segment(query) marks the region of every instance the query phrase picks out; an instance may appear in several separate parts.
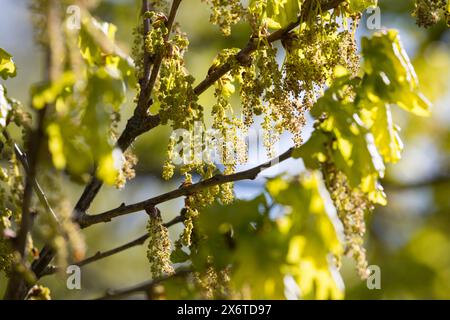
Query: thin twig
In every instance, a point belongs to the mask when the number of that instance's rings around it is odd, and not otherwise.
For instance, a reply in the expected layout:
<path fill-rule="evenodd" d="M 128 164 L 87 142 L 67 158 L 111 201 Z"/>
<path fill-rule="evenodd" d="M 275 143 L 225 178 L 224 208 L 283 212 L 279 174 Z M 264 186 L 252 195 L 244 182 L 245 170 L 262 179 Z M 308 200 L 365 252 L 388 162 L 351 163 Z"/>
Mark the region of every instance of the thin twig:
<path fill-rule="evenodd" d="M 33 188 L 41 204 L 45 209 L 49 215 L 53 218 L 55 222 L 58 222 L 58 218 L 51 206 L 43 190 L 38 182 L 36 178 L 32 181 L 33 185 Z M 16 157 L 18 158 L 26 174 L 28 174 L 29 170 L 28 162 L 26 154 L 22 151 L 18 145 L 13 141 L 8 132 L 5 129 L 3 132 L 4 137 L 13 144 Z"/>
<path fill-rule="evenodd" d="M 79 262 L 74 264 L 80 267 L 97 261 L 127 250 L 136 246 L 143 245 L 149 237 L 148 232 L 136 239 L 114 248 L 107 251 L 101 252 L 99 251 L 92 256 L 85 259 Z M 184 221 L 184 219 L 182 216 L 178 216 L 163 225 L 168 228 Z M 58 267 L 49 267 L 43 272 L 42 276 L 54 274 L 58 271 Z"/>
<path fill-rule="evenodd" d="M 142 95 L 143 100 L 141 104 L 138 105 L 138 108 L 136 108 L 136 112 L 140 113 L 142 115 L 146 115 L 149 104 L 150 97 L 154 88 L 164 56 L 161 52 L 154 58 L 153 67 L 148 81 Z M 166 23 L 167 32 L 164 38 L 164 42 L 167 42 L 169 38 L 174 22 L 177 11 L 182 0 L 173 0 L 168 19 Z"/>
<path fill-rule="evenodd" d="M 161 284 L 163 282 L 174 278 L 181 277 L 185 277 L 191 273 L 192 271 L 188 269 L 183 268 L 177 270 L 174 274 L 165 276 L 160 278 L 144 282 L 128 288 L 112 290 L 112 289 L 107 290 L 106 295 L 95 300 L 109 300 L 116 299 L 133 294 L 139 292 L 148 292 L 157 285 Z"/>

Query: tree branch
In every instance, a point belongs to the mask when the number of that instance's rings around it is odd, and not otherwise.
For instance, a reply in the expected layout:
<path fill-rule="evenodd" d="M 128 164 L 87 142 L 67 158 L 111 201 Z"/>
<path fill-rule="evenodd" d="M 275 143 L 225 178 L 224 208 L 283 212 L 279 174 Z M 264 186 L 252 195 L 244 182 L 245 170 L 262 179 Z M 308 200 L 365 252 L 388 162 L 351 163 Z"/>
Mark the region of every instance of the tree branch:
<path fill-rule="evenodd" d="M 144 90 L 142 96 L 141 94 L 142 100 L 138 105 L 136 112 L 142 116 L 146 116 L 149 105 L 150 97 L 155 85 L 163 59 L 164 58 L 162 52 L 154 58 L 152 71 L 148 80 L 145 84 Z M 164 37 L 164 42 L 167 42 L 169 38 L 174 22 L 177 11 L 182 0 L 173 0 L 168 19 L 166 23 L 167 33 Z M 144 0 L 145 4 L 146 0 Z"/>
<path fill-rule="evenodd" d="M 244 180 L 252 180 L 256 178 L 259 173 L 273 166 L 290 158 L 294 149 L 295 148 L 291 148 L 278 157 L 264 163 L 253 168 L 243 171 L 228 175 L 219 174 L 209 179 L 201 181 L 197 183 L 182 187 L 144 201 L 129 205 L 122 205 L 117 208 L 95 215 L 85 215 L 84 219 L 80 222 L 80 227 L 85 228 L 91 225 L 103 222 L 108 222 L 114 218 L 143 210 L 148 207 L 155 206 L 159 204 L 182 196 L 186 196 L 202 190 L 206 188 L 230 182 L 234 182 Z"/>
<path fill-rule="evenodd" d="M 125 128 L 117 142 L 117 146 L 121 148 L 123 152 L 128 148 L 137 136 L 159 125 L 159 116 L 149 115 L 143 118 L 135 111 L 134 115 L 129 119 Z M 75 206 L 72 215 L 73 220 L 76 222 L 82 218 L 101 188 L 103 183 L 96 177 L 94 171 L 91 175 L 90 181 L 86 186 L 83 192 Z M 54 251 L 49 245 L 45 245 L 41 251 L 38 259 L 33 262 L 32 269 L 36 276 L 40 278 L 55 255 Z M 148 19 L 144 19 L 144 31 L 148 32 L 150 27 L 150 23 Z M 143 6 L 142 11 L 144 12 L 149 9 L 149 5 L 148 0 L 143 0 Z M 145 67 L 144 65 L 145 70 L 150 70 L 151 61 L 148 59 L 144 59 Z M 143 89 L 141 91 L 138 103 L 142 103 Z M 139 82 L 143 83 L 144 82 L 141 78 Z M 135 108 L 138 109 L 139 105 Z"/>
<path fill-rule="evenodd" d="M 148 232 L 136 239 L 114 248 L 107 251 L 101 252 L 99 251 L 92 256 L 85 259 L 79 262 L 74 264 L 80 267 L 97 261 L 132 248 L 136 246 L 143 245 L 149 237 Z M 177 216 L 168 222 L 162 225 L 168 228 L 184 221 L 184 218 L 181 216 Z M 49 267 L 43 272 L 42 276 L 54 274 L 58 271 L 58 267 Z"/>
<path fill-rule="evenodd" d="M 123 152 L 129 147 L 136 137 L 145 132 L 150 130 L 159 125 L 161 119 L 156 115 L 148 115 L 147 112 L 149 105 L 149 100 L 154 87 L 155 82 L 159 72 L 159 69 L 163 56 L 157 56 L 154 62 L 146 52 L 144 58 L 144 76 L 140 80 L 141 90 L 139 96 L 137 105 L 133 115 L 128 121 L 124 130 L 117 141 L 117 145 Z M 102 185 L 102 182 L 92 174 L 91 179 L 89 183 L 84 190 L 74 209 L 74 220 L 77 221 L 83 219 L 84 212 L 88 209 L 90 205 L 96 196 Z M 181 0 L 174 0 L 171 9 L 169 18 L 166 25 L 168 32 L 165 39 L 167 41 L 175 19 L 175 16 Z M 144 36 L 150 31 L 150 18 L 144 18 Z M 142 0 L 142 14 L 150 10 L 150 6 L 148 0 Z M 153 68 L 150 75 L 150 67 L 153 62 Z"/>
<path fill-rule="evenodd" d="M 34 191 L 38 198 L 41 204 L 45 209 L 49 215 L 53 218 L 55 222 L 58 222 L 58 218 L 52 208 L 43 190 L 38 182 L 36 178 L 32 182 Z M 4 137 L 13 144 L 16 157 L 18 158 L 26 174 L 28 174 L 29 170 L 28 160 L 26 155 L 20 148 L 11 138 L 8 132 L 5 129 L 3 132 Z"/>
<path fill-rule="evenodd" d="M 26 265 L 27 261 L 26 243 L 33 221 L 30 209 L 32 198 L 33 188 L 37 171 L 37 168 L 42 142 L 45 136 L 44 130 L 45 126 L 45 118 L 49 106 L 47 105 L 36 113 L 38 116 L 36 129 L 31 132 L 31 136 L 29 141 L 28 152 L 29 157 L 27 165 L 28 165 L 22 203 L 22 215 L 20 225 L 14 245 L 15 249 L 20 255 L 20 263 Z M 61 27 L 61 21 L 59 13 L 59 6 L 58 1 L 54 0 L 49 3 L 47 16 L 48 44 L 46 55 L 46 61 L 45 80 L 55 81 L 60 75 L 62 71 L 61 58 L 63 55 Z M 27 286 L 21 274 L 14 270 L 9 281 L 5 295 L 5 299 L 21 299 L 26 296 Z"/>
<path fill-rule="evenodd" d="M 158 285 L 167 280 L 179 277 L 185 277 L 192 272 L 188 269 L 180 268 L 174 274 L 165 276 L 160 278 L 144 282 L 128 288 L 120 289 L 113 290 L 109 289 L 104 296 L 95 300 L 109 300 L 116 299 L 138 292 L 149 292 L 153 288 Z"/>

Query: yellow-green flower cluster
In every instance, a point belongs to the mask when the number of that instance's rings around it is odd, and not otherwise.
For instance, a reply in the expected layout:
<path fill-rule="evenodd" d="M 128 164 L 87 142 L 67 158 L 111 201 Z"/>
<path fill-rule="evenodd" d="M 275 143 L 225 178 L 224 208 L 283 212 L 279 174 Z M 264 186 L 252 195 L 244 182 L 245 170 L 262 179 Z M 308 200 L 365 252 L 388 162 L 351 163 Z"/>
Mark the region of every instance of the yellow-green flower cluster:
<path fill-rule="evenodd" d="M 34 285 L 30 290 L 26 298 L 28 300 L 51 300 L 51 294 L 50 289 L 41 285 Z"/>
<path fill-rule="evenodd" d="M 349 183 L 345 174 L 341 172 L 331 163 L 324 164 L 324 171 L 326 178 L 327 187 L 339 217 L 343 225 L 346 245 L 346 253 L 351 256 L 355 260 L 358 272 L 361 278 L 364 279 L 369 275 L 368 270 L 368 264 L 366 256 L 366 251 L 364 247 L 364 236 L 366 232 L 365 215 L 374 208 L 367 196 L 357 188 L 352 188 Z"/>
<path fill-rule="evenodd" d="M 13 261 L 13 255 L 11 246 L 9 241 L 6 235 L 6 231 L 11 229 L 11 223 L 9 217 L 11 216 L 11 212 L 8 210 L 3 210 L 0 214 L 0 271 L 4 271 L 8 275 L 10 272 Z"/>
<path fill-rule="evenodd" d="M 285 83 L 285 90 L 292 92 L 293 96 L 301 98 L 302 105 L 310 108 L 317 98 L 322 94 L 324 87 L 332 81 L 335 68 L 341 66 L 354 74 L 358 73 L 359 61 L 356 44 L 353 32 L 349 30 L 339 31 L 339 24 L 335 22 L 331 21 L 321 24 L 313 24 L 300 31 L 292 32 L 283 42 L 286 52 L 286 57 L 284 65 L 284 70 L 286 78 Z"/>
<path fill-rule="evenodd" d="M 203 273 L 196 272 L 194 275 L 194 282 L 199 292 L 202 299 L 228 299 L 232 298 L 230 291 L 230 283 L 229 270 L 225 269 L 220 271 L 216 270 L 213 266 L 209 266 Z"/>
<path fill-rule="evenodd" d="M 134 168 L 137 163 L 138 159 L 136 155 L 129 149 L 124 153 L 124 161 L 121 170 L 119 171 L 118 176 L 116 180 L 116 188 L 123 188 L 127 180 L 132 180 L 135 176 L 135 170 Z"/>
<path fill-rule="evenodd" d="M 147 225 L 147 229 L 149 236 L 149 240 L 147 252 L 147 257 L 150 263 L 152 276 L 155 279 L 167 275 L 174 274 L 174 269 L 171 263 L 170 257 L 171 251 L 171 245 L 167 228 L 163 225 L 161 216 L 159 211 L 155 207 L 153 210 L 149 210 L 149 220 Z"/>
<path fill-rule="evenodd" d="M 245 12 L 240 0 L 201 0 L 208 3 L 211 7 L 211 11 L 210 22 L 219 26 L 222 32 L 226 36 L 231 35 L 231 29 L 232 25 L 238 23 Z"/>
<path fill-rule="evenodd" d="M 437 23 L 444 18 L 448 26 L 450 26 L 450 5 L 448 4 L 448 0 L 415 0 L 415 8 L 413 14 L 416 18 L 416 21 L 419 26 L 428 28 Z"/>
<path fill-rule="evenodd" d="M 9 237 L 14 235 L 14 226 L 19 225 L 20 223 L 22 207 L 21 204 L 23 197 L 23 177 L 19 162 L 14 151 L 14 147 L 12 141 L 7 140 L 2 136 L 0 139 L 0 159 L 9 159 L 5 167 L 0 166 L 0 271 L 4 271 L 9 272 L 13 262 L 12 250 Z"/>

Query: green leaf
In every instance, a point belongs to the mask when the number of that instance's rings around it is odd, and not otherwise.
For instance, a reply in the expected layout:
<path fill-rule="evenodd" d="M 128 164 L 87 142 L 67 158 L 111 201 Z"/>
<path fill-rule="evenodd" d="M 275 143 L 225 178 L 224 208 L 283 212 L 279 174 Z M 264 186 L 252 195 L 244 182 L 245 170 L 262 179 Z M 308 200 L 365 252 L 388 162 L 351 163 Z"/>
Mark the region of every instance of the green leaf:
<path fill-rule="evenodd" d="M 287 254 L 288 243 L 276 224 L 261 213 L 261 207 L 266 208 L 266 200 L 262 195 L 250 201 L 239 200 L 228 206 L 216 205 L 207 209 L 199 215 L 197 229 L 205 237 L 198 245 L 198 249 L 191 253 L 193 263 L 197 270 L 204 271 L 212 261 L 217 270 L 222 270 L 231 265 L 231 281 L 233 289 L 239 291 L 245 288 L 250 289 L 251 298 L 262 299 L 274 298 L 279 299 L 284 298 L 284 289 L 282 267 L 285 263 L 285 258 Z"/>
<path fill-rule="evenodd" d="M 300 147 L 294 150 L 292 157 L 295 158 L 302 158 L 306 168 L 313 169 L 319 169 L 321 163 L 323 163 L 328 159 L 326 150 L 330 142 L 330 138 L 321 130 L 315 130 L 309 140 Z"/>
<path fill-rule="evenodd" d="M 301 290 L 301 298 L 335 299 L 343 297 L 343 288 L 339 287 L 333 267 L 328 258 L 332 255 L 342 256 L 343 249 L 334 226 L 338 219 L 328 214 L 321 192 L 323 187 L 320 176 L 317 171 L 292 181 L 286 180 L 281 177 L 270 180 L 267 184 L 267 189 L 275 204 L 282 204 L 286 214 L 274 220 L 270 218 L 265 198 L 261 196 L 249 201 L 238 201 L 228 206 L 217 205 L 207 209 L 199 215 L 197 229 L 198 233 L 205 236 L 198 244 L 191 255 L 196 270 L 205 270 L 212 262 L 217 270 L 221 270 L 225 267 L 230 267 L 231 289 L 239 291 L 244 290 L 248 296 L 254 299 L 278 299 L 285 298 L 285 289 L 284 280 L 288 275 L 294 278 Z"/>
<path fill-rule="evenodd" d="M 393 30 L 376 33 L 370 38 L 363 38 L 362 43 L 362 51 L 365 61 L 364 66 L 366 73 L 364 80 L 366 93 L 364 98 L 374 103 L 382 102 L 392 104 L 396 104 L 402 108 L 410 112 L 420 116 L 427 116 L 430 112 L 431 105 L 427 99 L 419 92 L 418 85 L 418 80 L 413 67 L 404 49 L 397 31 Z"/>
<path fill-rule="evenodd" d="M 117 69 L 111 68 L 107 66 L 107 67 L 98 68 L 95 73 L 90 76 L 88 84 L 88 95 L 89 105 L 98 105 L 98 104 L 110 106 L 117 112 L 121 106 L 125 101 L 126 95 L 126 88 L 119 72 L 117 74 Z"/>
<path fill-rule="evenodd" d="M 107 152 L 98 155 L 97 160 L 97 167 L 96 174 L 99 179 L 110 185 L 114 185 L 118 176 L 118 171 L 120 170 L 120 166 L 117 165 L 116 157 L 121 157 L 122 155 L 120 149 L 116 149 L 113 151 Z M 116 156 L 116 152 L 117 151 L 120 153 Z"/>
<path fill-rule="evenodd" d="M 16 67 L 13 61 L 12 56 L 7 52 L 4 49 L 0 48 L 0 75 L 5 81 L 9 76 L 9 78 L 17 76 L 16 75 Z"/>
<path fill-rule="evenodd" d="M 48 143 L 49 145 L 49 150 L 52 156 L 52 160 L 54 165 L 56 169 L 64 169 L 66 166 L 66 158 L 64 152 L 64 144 L 60 126 L 56 123 L 52 123 L 47 126 Z"/>
<path fill-rule="evenodd" d="M 75 82 L 75 77 L 72 71 L 67 71 L 62 74 L 60 78 L 51 83 L 46 83 L 34 86 L 31 90 L 32 96 L 32 103 L 33 107 L 37 109 L 41 109 L 47 104 L 55 103 L 58 97 L 71 93 Z"/>
<path fill-rule="evenodd" d="M 268 27 L 272 29 L 280 29 L 297 20 L 300 12 L 302 1 L 298 0 L 268 0 L 262 15 L 263 20 L 267 23 Z M 251 0 L 249 6 L 251 10 L 255 10 L 255 9 L 259 1 Z"/>
<path fill-rule="evenodd" d="M 346 1 L 348 4 L 348 8 L 351 13 L 360 13 L 369 7 L 376 7 L 378 4 L 378 0 L 348 0 Z"/>
<path fill-rule="evenodd" d="M 81 52 L 82 57 L 91 65 L 104 65 L 104 59 L 106 55 L 99 46 L 97 41 L 93 37 L 91 33 L 102 33 L 113 43 L 115 39 L 115 34 L 117 30 L 116 26 L 110 23 L 105 22 L 101 22 L 93 18 L 85 18 L 91 20 L 84 20 L 81 28 L 79 34 L 79 45 Z M 89 28 L 94 30 L 88 30 Z"/>
<path fill-rule="evenodd" d="M 103 87 L 104 81 L 94 76 L 90 79 L 89 86 L 90 90 L 88 102 L 82 121 L 83 129 L 83 136 L 87 144 L 91 148 L 94 160 L 97 165 L 97 177 L 109 184 L 114 184 L 119 169 L 113 156 L 113 152 L 112 141 L 110 141 L 110 128 L 111 118 L 109 113 L 103 100 L 109 101 L 108 94 L 104 96 L 97 94 L 103 91 L 98 89 Z"/>
<path fill-rule="evenodd" d="M 321 119 L 310 139 L 294 153 L 294 156 L 302 158 L 307 168 L 312 169 L 321 169 L 321 164 L 328 161 L 334 163 L 338 169 L 344 173 L 353 188 L 359 188 L 368 195 L 370 199 L 377 203 L 385 204 L 385 198 L 377 179 L 383 176 L 385 167 L 368 126 L 359 117 L 365 104 L 357 103 L 350 92 L 355 91 L 360 93 L 364 91 L 363 83 L 359 78 L 351 79 L 348 74 L 336 79 L 332 85 L 318 101 L 312 110 L 312 115 L 317 119 Z M 381 136 L 390 134 L 385 132 L 376 132 L 379 140 Z M 389 130 L 388 126 L 377 128 L 383 130 Z"/>
<path fill-rule="evenodd" d="M 113 44 L 115 43 L 115 34 L 117 30 L 116 26 L 110 23 L 105 22 L 101 22 L 93 18 L 86 18 L 83 22 L 79 34 L 78 43 L 82 57 L 83 57 L 89 66 L 95 68 L 99 67 L 108 69 L 110 73 L 114 74 L 113 78 L 122 80 L 126 79 L 131 86 L 135 86 L 136 82 L 133 62 L 131 58 L 122 58 L 113 54 L 109 51 L 105 52 L 104 48 L 98 43 L 105 42 L 100 38 L 105 38 Z"/>
<path fill-rule="evenodd" d="M 190 255 L 188 254 L 180 248 L 176 248 L 176 249 L 172 251 L 170 258 L 173 264 L 174 263 L 182 263 L 187 261 L 190 257 Z"/>
<path fill-rule="evenodd" d="M 343 247 L 340 241 L 335 227 L 339 223 L 336 217 L 332 217 L 327 211 L 324 199 L 321 192 L 324 188 L 321 176 L 316 170 L 304 175 L 297 180 L 289 182 L 280 177 L 270 180 L 267 184 L 267 190 L 276 202 L 283 205 L 287 208 L 288 215 L 284 217 L 287 232 L 289 236 L 289 249 L 287 257 L 288 269 L 297 281 L 302 293 L 302 298 L 331 299 L 343 298 L 343 290 L 338 285 L 332 273 L 333 266 L 329 261 L 329 255 L 339 256 L 343 255 Z"/>
<path fill-rule="evenodd" d="M 368 110 L 366 109 L 362 110 L 363 120 L 370 129 L 373 135 L 378 150 L 386 162 L 397 163 L 401 158 L 401 153 L 403 149 L 403 144 L 399 136 L 397 126 L 394 124 L 389 104 L 381 104 Z"/>
<path fill-rule="evenodd" d="M 50 153 L 52 156 L 52 161 L 55 167 L 60 170 L 67 169 L 67 171 L 75 181 L 84 182 L 84 175 L 88 175 L 88 174 L 93 166 L 93 159 L 92 154 L 82 135 L 83 130 L 80 130 L 80 125 L 72 120 L 68 115 L 55 119 L 47 125 L 46 131 L 48 138 L 48 144 Z"/>

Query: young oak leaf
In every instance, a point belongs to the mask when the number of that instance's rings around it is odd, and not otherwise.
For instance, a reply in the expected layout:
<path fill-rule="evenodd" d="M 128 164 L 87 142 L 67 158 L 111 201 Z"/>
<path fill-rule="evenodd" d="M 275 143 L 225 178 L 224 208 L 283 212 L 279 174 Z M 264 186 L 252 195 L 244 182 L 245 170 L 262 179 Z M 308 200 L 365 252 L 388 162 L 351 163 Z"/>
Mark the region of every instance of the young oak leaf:
<path fill-rule="evenodd" d="M 13 60 L 11 55 L 6 51 L 4 49 L 0 48 L 0 75 L 5 81 L 7 78 L 11 78 L 16 76 L 16 67 Z"/>

